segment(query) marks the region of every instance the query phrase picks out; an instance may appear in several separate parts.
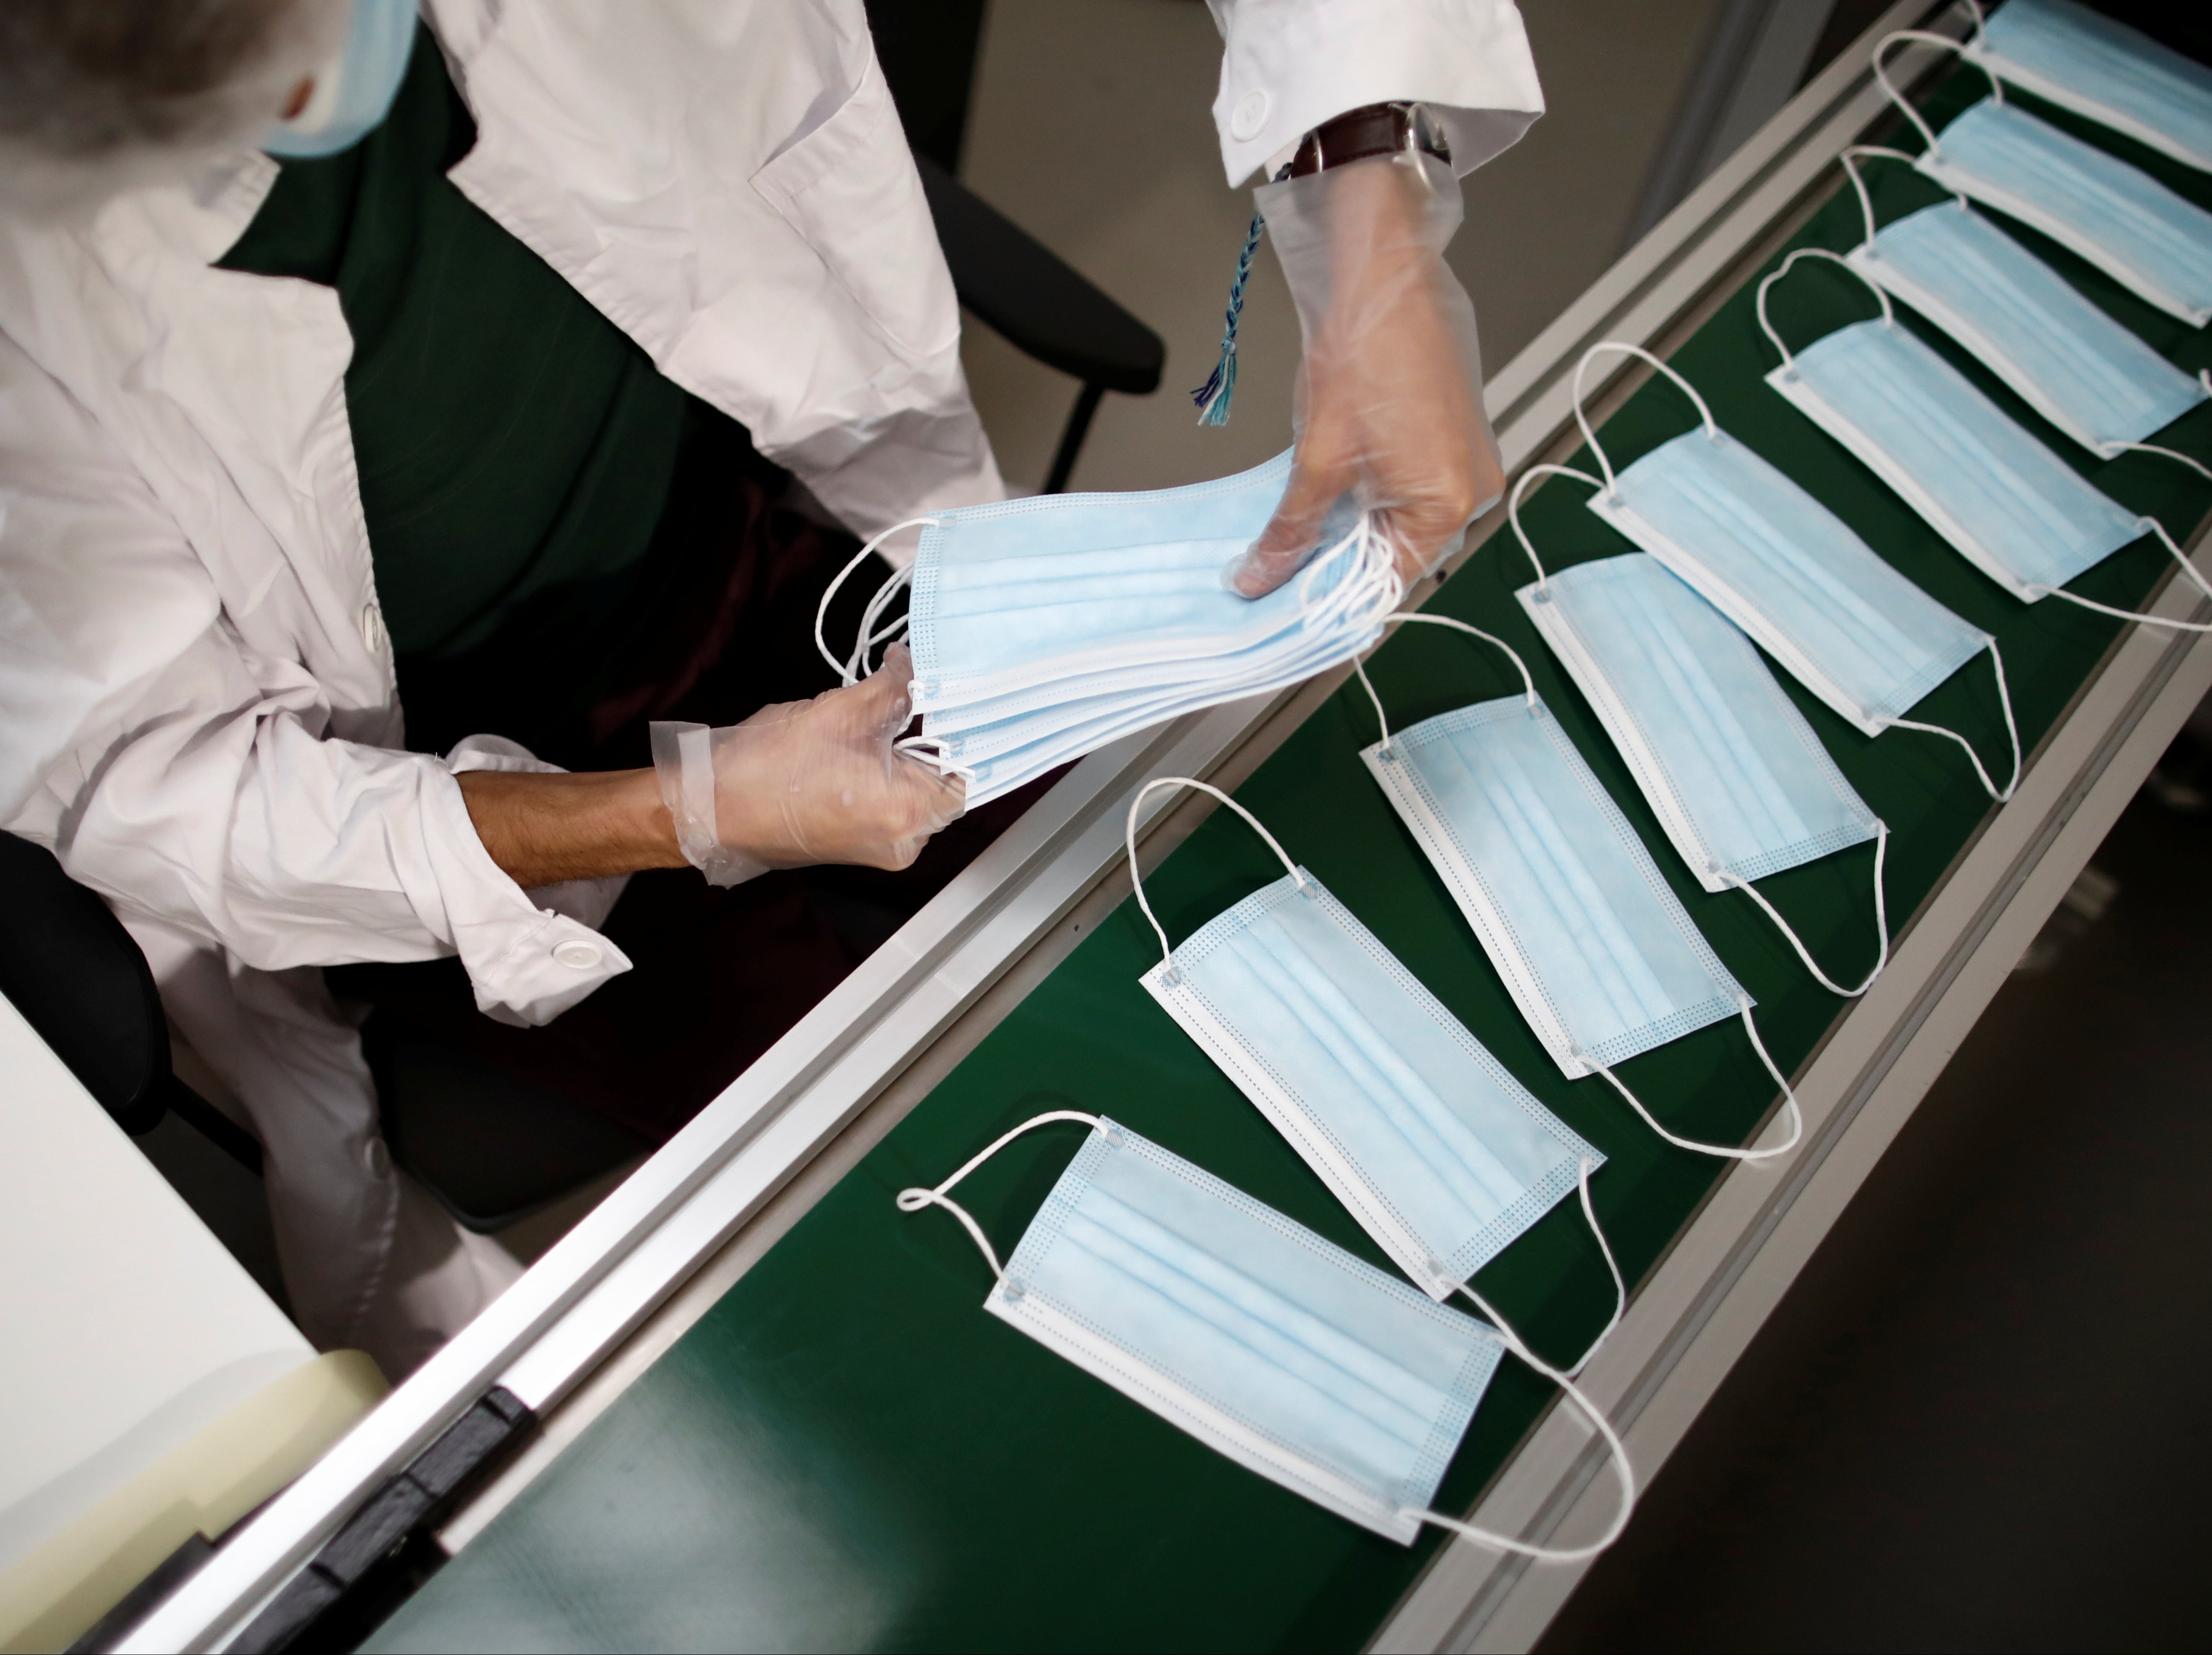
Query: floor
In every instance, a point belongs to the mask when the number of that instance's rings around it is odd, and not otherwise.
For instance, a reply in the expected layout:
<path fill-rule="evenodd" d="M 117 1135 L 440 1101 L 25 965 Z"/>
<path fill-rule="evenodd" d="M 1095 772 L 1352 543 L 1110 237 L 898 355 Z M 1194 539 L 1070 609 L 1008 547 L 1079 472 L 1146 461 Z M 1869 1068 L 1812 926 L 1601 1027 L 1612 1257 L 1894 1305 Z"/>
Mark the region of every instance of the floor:
<path fill-rule="evenodd" d="M 2146 791 L 2131 805 L 2055 917 L 1653 1486 L 1623 1540 L 1595 1565 L 1541 1646 L 1556 1655 L 1593 1650 L 2182 1650 L 2205 1645 L 2200 1567 L 2212 1525 L 2197 1493 L 2212 1477 L 2212 1433 L 2200 1390 L 2212 1342 L 2212 813 L 2179 814 Z"/>

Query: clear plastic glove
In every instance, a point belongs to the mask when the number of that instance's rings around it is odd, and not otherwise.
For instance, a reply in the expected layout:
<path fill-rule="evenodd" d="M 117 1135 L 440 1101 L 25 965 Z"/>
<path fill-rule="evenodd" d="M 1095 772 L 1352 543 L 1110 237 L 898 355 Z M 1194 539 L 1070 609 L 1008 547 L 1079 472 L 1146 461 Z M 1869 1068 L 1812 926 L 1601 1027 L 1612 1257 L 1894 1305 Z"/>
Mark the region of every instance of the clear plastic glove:
<path fill-rule="evenodd" d="M 1456 547 L 1466 526 L 1501 496 L 1504 478 L 1484 404 L 1474 307 L 1442 256 L 1462 216 L 1459 186 L 1448 165 L 1426 155 L 1403 153 L 1366 159 L 1260 188 L 1255 195 L 1298 310 L 1305 347 L 1294 406 L 1295 461 L 1285 494 L 1269 525 L 1230 570 L 1231 585 L 1249 598 L 1280 587 L 1320 548 L 1324 522 L 1340 498 L 1374 513 L 1396 549 L 1401 574 L 1409 586 Z"/>
<path fill-rule="evenodd" d="M 897 871 L 911 865 L 930 837 L 963 812 L 965 784 L 897 750 L 894 744 L 910 719 L 911 660 L 905 645 L 894 645 L 874 675 L 853 686 L 829 691 L 810 701 L 769 705 L 738 725 L 717 728 L 690 723 L 656 722 L 650 727 L 656 775 L 685 857 L 716 885 L 734 885 L 769 869 L 841 862 Z"/>

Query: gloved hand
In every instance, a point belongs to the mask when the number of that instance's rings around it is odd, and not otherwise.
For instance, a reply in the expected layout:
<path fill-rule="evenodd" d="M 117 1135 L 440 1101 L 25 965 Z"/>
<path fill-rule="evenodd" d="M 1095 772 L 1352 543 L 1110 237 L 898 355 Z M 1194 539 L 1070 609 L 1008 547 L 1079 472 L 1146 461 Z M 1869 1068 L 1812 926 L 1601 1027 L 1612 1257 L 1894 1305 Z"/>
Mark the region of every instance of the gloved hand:
<path fill-rule="evenodd" d="M 736 885 L 769 869 L 823 863 L 849 863 L 896 871 L 911 865 L 929 837 L 963 813 L 964 783 L 897 751 L 893 744 L 910 719 L 911 659 L 905 645 L 893 645 L 873 677 L 808 701 L 770 705 L 732 727 L 656 721 L 651 730 L 656 774 L 684 856 L 715 885 Z"/>
<path fill-rule="evenodd" d="M 1409 586 L 1456 547 L 1465 526 L 1498 499 L 1504 483 L 1484 401 L 1474 307 L 1442 255 L 1462 215 L 1458 185 L 1446 163 L 1424 155 L 1404 153 L 1359 161 L 1260 188 L 1255 194 L 1299 312 L 1304 347 L 1294 408 L 1293 473 L 1273 520 L 1229 574 L 1235 590 L 1255 598 L 1281 586 L 1318 549 L 1324 519 L 1342 496 L 1373 512 L 1397 551 L 1400 572 Z"/>

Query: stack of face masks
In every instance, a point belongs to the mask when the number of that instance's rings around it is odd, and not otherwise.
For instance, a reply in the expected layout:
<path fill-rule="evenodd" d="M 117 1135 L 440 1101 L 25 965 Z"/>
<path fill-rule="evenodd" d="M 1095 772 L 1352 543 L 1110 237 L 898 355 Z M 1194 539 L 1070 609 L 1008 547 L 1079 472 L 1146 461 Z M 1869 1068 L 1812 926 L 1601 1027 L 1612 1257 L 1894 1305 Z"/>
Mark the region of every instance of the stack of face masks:
<path fill-rule="evenodd" d="M 1229 588 L 1224 572 L 1267 525 L 1291 470 L 1287 454 L 1253 471 L 1212 483 L 1152 493 L 1040 496 L 938 514 L 928 518 L 912 571 L 894 575 L 870 604 L 854 654 L 843 661 L 823 653 L 853 683 L 876 648 L 905 625 L 915 668 L 912 700 L 923 729 L 902 745 L 966 780 L 971 808 L 1125 735 L 1190 711 L 1288 687 L 1370 647 L 1402 590 L 1391 551 L 1364 517 L 1346 514 L 1324 533 L 1323 549 L 1298 576 L 1266 597 L 1249 600 Z M 903 584 L 912 587 L 904 623 L 878 624 L 886 601 Z"/>
<path fill-rule="evenodd" d="M 1827 260 L 1865 279 L 1858 265 L 1824 249 L 1795 250 L 1757 290 L 1757 318 L 1783 359 L 1767 384 L 1865 464 L 1975 566 L 2025 603 L 2052 595 L 2103 613 L 2190 630 L 2206 630 L 2196 624 L 2115 610 L 2064 590 L 2065 583 L 2146 533 L 2156 536 L 2200 590 L 2212 591 L 2157 520 L 2130 512 L 2091 486 L 1894 318 L 1887 293 L 1870 283 L 1881 317 L 1836 330 L 1801 352 L 1792 354 L 1767 315 L 1768 292 L 1802 259 Z"/>

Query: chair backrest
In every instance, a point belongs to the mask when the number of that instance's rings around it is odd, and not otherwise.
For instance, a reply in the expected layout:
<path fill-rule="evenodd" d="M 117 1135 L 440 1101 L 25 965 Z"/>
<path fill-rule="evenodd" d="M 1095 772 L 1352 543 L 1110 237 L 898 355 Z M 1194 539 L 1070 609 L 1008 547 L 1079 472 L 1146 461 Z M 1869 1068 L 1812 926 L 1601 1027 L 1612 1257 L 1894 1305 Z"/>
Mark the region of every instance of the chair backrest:
<path fill-rule="evenodd" d="M 0 990 L 118 1125 L 133 1135 L 150 1129 L 167 1107 L 171 1057 L 167 1026 L 151 973 L 137 945 L 99 896 L 69 878 L 50 851 L 15 836 L 0 831 Z"/>

